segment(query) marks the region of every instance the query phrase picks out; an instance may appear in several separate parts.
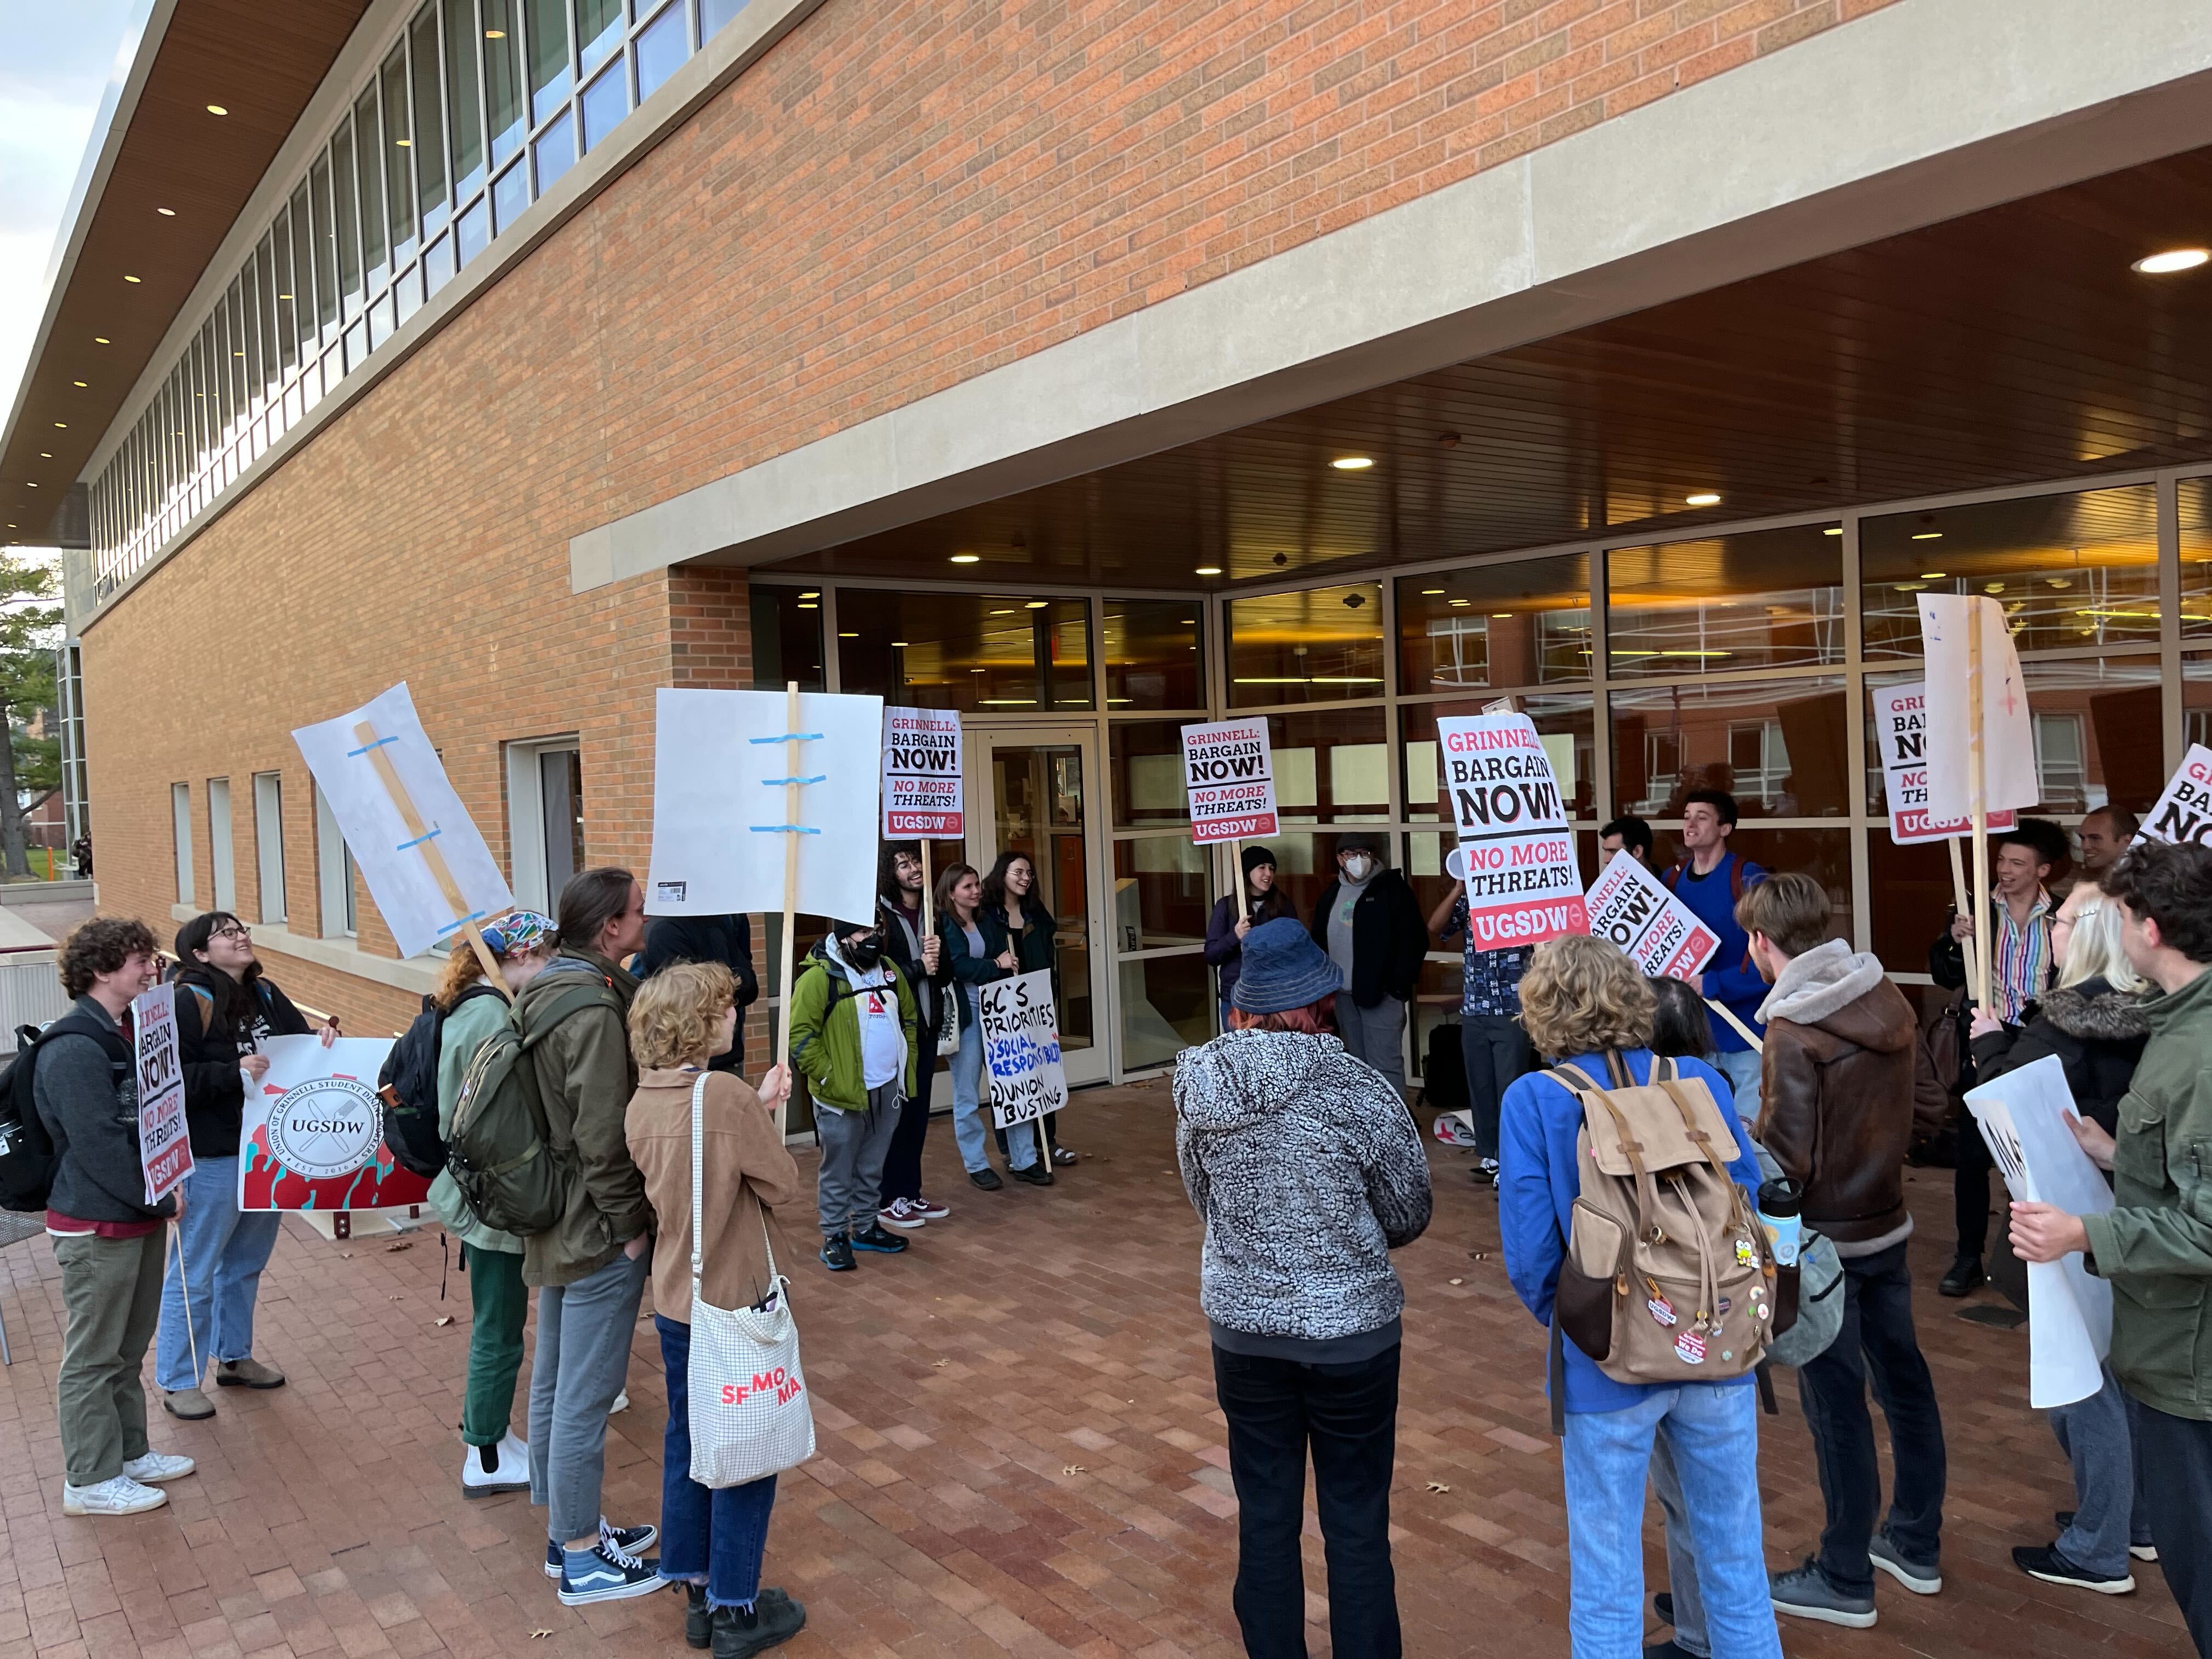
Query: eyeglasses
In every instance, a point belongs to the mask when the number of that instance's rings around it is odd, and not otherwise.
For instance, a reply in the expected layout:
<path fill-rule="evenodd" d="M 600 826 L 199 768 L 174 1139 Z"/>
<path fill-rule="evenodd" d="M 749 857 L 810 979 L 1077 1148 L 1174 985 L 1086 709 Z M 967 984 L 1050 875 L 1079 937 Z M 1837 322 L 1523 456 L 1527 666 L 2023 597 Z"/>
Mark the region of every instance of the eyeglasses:
<path fill-rule="evenodd" d="M 242 942 L 250 940 L 250 929 L 243 924 L 235 923 L 216 927 L 211 931 L 210 937 L 237 940 Z"/>

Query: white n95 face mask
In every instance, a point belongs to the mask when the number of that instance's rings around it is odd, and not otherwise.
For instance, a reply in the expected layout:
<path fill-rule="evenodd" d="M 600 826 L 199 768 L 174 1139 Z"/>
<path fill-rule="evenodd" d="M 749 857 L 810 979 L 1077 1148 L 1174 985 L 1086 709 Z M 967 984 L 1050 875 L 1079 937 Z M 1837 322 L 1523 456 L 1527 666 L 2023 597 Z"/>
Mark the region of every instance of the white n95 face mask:
<path fill-rule="evenodd" d="M 1364 854 L 1348 857 L 1346 861 L 1346 872 L 1355 882 L 1365 880 L 1374 867 L 1374 860 Z"/>

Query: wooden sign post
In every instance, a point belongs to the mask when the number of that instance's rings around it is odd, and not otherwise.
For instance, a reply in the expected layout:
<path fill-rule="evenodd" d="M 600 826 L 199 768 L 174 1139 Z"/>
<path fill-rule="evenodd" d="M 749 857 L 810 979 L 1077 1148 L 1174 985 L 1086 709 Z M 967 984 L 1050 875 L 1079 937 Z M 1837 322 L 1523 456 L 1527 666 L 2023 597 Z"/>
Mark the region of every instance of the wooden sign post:
<path fill-rule="evenodd" d="M 514 999 L 479 927 L 480 918 L 470 912 L 466 901 L 436 842 L 437 830 L 426 826 L 373 724 L 365 720 L 354 726 L 354 735 L 404 824 L 410 841 L 406 845 L 419 851 L 474 951 L 487 981 L 511 1002 Z"/>
<path fill-rule="evenodd" d="M 1977 934 L 1990 915 L 1990 872 L 1987 834 L 1986 755 L 1984 748 L 1984 659 L 1980 608 L 1986 601 L 1971 600 L 1967 606 L 1967 639 L 1968 793 L 1972 838 L 1974 923 Z M 1985 1012 L 1990 1011 L 1991 940 L 1978 940 L 1981 946 L 1969 959 L 1978 1006 Z"/>
<path fill-rule="evenodd" d="M 787 683 L 785 748 L 786 775 L 781 781 L 785 793 L 784 823 L 779 827 L 787 838 L 786 844 L 780 948 L 780 984 L 783 999 L 782 1017 L 778 1024 L 775 1064 L 788 1070 L 791 1022 L 794 1000 L 795 927 L 801 836 L 805 832 L 800 823 L 800 792 L 805 781 L 799 776 L 799 744 L 806 738 L 800 731 L 799 684 L 794 680 Z M 786 1133 L 790 1094 L 788 1085 L 776 1116 L 779 1138 Z"/>
<path fill-rule="evenodd" d="M 1946 837 L 1954 886 L 1954 907 L 1959 915 L 1970 920 L 1973 918 L 1958 836 Z M 1975 965 L 1978 953 L 1978 933 L 1970 934 L 1961 944 L 1962 957 L 1966 985 L 1971 988 L 1978 981 Z"/>

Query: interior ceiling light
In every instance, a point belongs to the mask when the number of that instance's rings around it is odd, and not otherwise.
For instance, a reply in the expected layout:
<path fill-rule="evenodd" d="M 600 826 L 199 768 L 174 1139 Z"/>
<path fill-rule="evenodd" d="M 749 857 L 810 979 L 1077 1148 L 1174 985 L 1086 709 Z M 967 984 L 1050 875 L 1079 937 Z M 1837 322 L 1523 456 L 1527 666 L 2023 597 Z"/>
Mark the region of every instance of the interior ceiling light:
<path fill-rule="evenodd" d="M 856 631 L 846 632 L 842 630 L 838 636 L 842 639 L 856 639 L 860 637 L 860 634 Z"/>
<path fill-rule="evenodd" d="M 1492 619 L 1510 619 L 1513 613 L 1492 613 Z"/>
<path fill-rule="evenodd" d="M 1462 598 L 1448 600 L 1449 605 L 1456 607 L 1463 607 L 1470 605 L 1470 600 Z"/>
<path fill-rule="evenodd" d="M 95 343 L 106 345 L 112 343 L 108 337 L 94 337 Z"/>
<path fill-rule="evenodd" d="M 135 284 L 139 284 L 143 280 L 136 275 L 125 274 L 124 279 L 127 283 Z"/>
<path fill-rule="evenodd" d="M 994 617 L 1012 616 L 1017 614 L 1013 608 L 994 609 L 987 614 Z"/>
<path fill-rule="evenodd" d="M 1440 589 L 1420 589 L 1421 596 L 1425 597 L 1433 597 L 1443 596 L 1447 590 Z"/>
<path fill-rule="evenodd" d="M 1032 610 L 1048 608 L 1050 602 L 1042 600 L 1026 602 L 1024 608 Z"/>
<path fill-rule="evenodd" d="M 1947 573 L 1941 571 L 1921 573 L 1920 579 L 1923 580 L 1935 580 L 1945 579 Z"/>
<path fill-rule="evenodd" d="M 2141 274 L 2169 274 L 2197 268 L 2212 259 L 2212 251 L 2201 247 L 2186 247 L 2160 252 L 2133 262 L 2130 269 Z"/>
<path fill-rule="evenodd" d="M 80 380 L 74 380 L 71 385 L 81 389 L 85 389 L 88 388 L 88 383 Z"/>
<path fill-rule="evenodd" d="M 158 207 L 155 210 L 161 216 L 173 217 L 177 216 L 175 210 L 166 207 Z"/>
<path fill-rule="evenodd" d="M 818 600 L 821 596 L 818 590 L 812 591 L 804 591 L 799 593 L 797 597 L 803 600 Z"/>
<path fill-rule="evenodd" d="M 1220 567 L 1210 566 L 1196 567 L 1194 573 L 1202 577 L 1217 577 L 1223 574 Z"/>
<path fill-rule="evenodd" d="M 1720 503 L 1722 497 L 1718 493 L 1711 491 L 1699 491 L 1685 496 L 1686 504 L 1694 507 L 1711 507 Z"/>
<path fill-rule="evenodd" d="M 52 459 L 53 457 L 50 452 L 40 452 L 40 458 L 45 459 Z"/>
<path fill-rule="evenodd" d="M 500 40 L 505 38 L 505 31 L 498 29 L 486 29 L 484 38 L 490 40 Z"/>
<path fill-rule="evenodd" d="M 1911 538 L 1917 541 L 1936 539 L 1941 538 L 1942 533 L 1939 531 L 1928 531 L 1929 532 L 1913 532 Z"/>
<path fill-rule="evenodd" d="M 894 648 L 908 648 L 908 641 L 894 641 L 890 642 Z"/>
<path fill-rule="evenodd" d="M 1371 457 L 1353 455 L 1342 457 L 1333 459 L 1330 465 L 1334 469 L 1342 471 L 1358 471 L 1370 468 L 1375 465 Z"/>
<path fill-rule="evenodd" d="M 229 112 L 226 106 L 217 104 L 210 103 L 205 106 L 207 112 L 218 117 L 227 116 Z"/>
<path fill-rule="evenodd" d="M 951 555 L 950 562 L 955 564 L 971 564 L 980 562 L 980 556 L 970 553 Z"/>
<path fill-rule="evenodd" d="M 1841 526 L 1829 526 L 1825 529 L 1823 533 L 1827 536 L 1840 537 L 1843 532 Z"/>
<path fill-rule="evenodd" d="M 67 429 L 66 422 L 57 422 L 53 423 L 56 429 Z"/>
<path fill-rule="evenodd" d="M 411 139 L 404 137 L 395 138 L 394 143 L 396 148 L 411 148 Z"/>

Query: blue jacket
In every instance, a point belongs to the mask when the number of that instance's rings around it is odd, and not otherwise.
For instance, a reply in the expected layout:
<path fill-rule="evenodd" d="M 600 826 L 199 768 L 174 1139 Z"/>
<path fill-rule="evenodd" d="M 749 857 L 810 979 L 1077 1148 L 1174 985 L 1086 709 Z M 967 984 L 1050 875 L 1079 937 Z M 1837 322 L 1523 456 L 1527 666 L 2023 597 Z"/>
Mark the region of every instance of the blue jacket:
<path fill-rule="evenodd" d="M 1750 1028 L 1763 1036 L 1764 1028 L 1755 1017 L 1770 990 L 1748 956 L 1748 936 L 1735 918 L 1736 878 L 1731 866 L 1740 855 L 1729 851 L 1708 875 L 1698 878 L 1687 860 L 1668 871 L 1662 878 L 1677 898 L 1718 935 L 1720 942 L 1703 971 L 1703 994 L 1724 1005 Z M 1716 1049 L 1721 1052 L 1745 1050 L 1750 1047 L 1725 1020 L 1711 1023 Z M 1743 860 L 1741 885 L 1745 890 L 1764 880 L 1767 872 L 1748 860 Z"/>
<path fill-rule="evenodd" d="M 1548 1326 L 1574 1203 L 1580 1193 L 1577 1143 L 1583 1115 L 1573 1094 L 1546 1074 L 1532 1073 L 1516 1080 L 1504 1092 L 1501 1111 L 1498 1192 L 1500 1231 L 1508 1275 L 1516 1294 L 1540 1322 Z M 1625 1384 L 1606 1376 L 1571 1340 L 1564 1349 L 1566 1413 L 1608 1412 L 1633 1406 L 1660 1384 Z M 1733 1178 L 1755 1193 L 1762 1179 L 1747 1127 L 1729 1107 L 1733 1093 L 1724 1079 L 1702 1061 L 1679 1060 L 1680 1075 L 1704 1081 L 1736 1135 L 1739 1156 L 1729 1164 Z M 1648 1082 L 1653 1057 L 1649 1049 L 1636 1049 L 1622 1056 L 1638 1084 Z M 1596 1080 L 1607 1076 L 1602 1055 L 1583 1055 L 1570 1062 Z M 1709 1386 L 1740 1386 L 1753 1380 L 1747 1376 Z"/>

